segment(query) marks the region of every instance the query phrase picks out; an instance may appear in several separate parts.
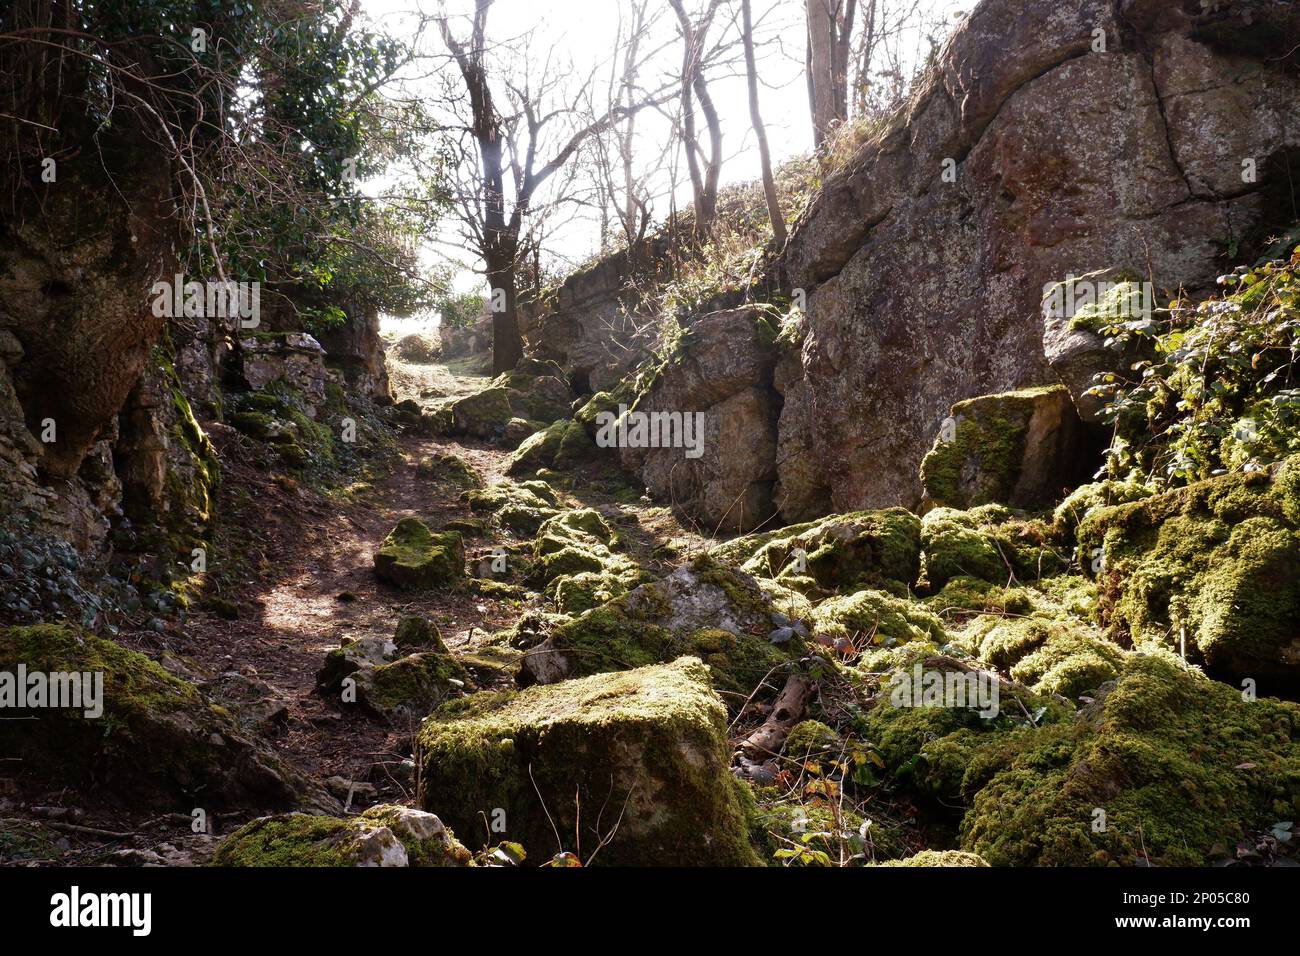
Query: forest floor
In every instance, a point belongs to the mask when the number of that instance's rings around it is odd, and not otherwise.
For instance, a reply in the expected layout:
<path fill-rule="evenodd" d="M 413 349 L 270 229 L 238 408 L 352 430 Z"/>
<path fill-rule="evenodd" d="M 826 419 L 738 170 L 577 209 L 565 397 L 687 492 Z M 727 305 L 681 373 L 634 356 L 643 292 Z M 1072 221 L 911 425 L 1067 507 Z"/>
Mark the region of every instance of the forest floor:
<path fill-rule="evenodd" d="M 532 610 L 546 610 L 544 597 L 530 592 L 522 601 L 482 597 L 463 587 L 404 593 L 377 581 L 372 559 L 398 520 L 415 515 L 434 528 L 470 514 L 459 490 L 416 477 L 416 464 L 434 453 L 452 453 L 473 467 L 488 485 L 503 479 L 509 449 L 474 440 L 431 439 L 408 432 L 397 435 L 396 453 L 370 482 L 327 493 L 243 461 L 236 447 L 216 442 L 223 468 L 218 539 L 209 572 L 222 572 L 222 560 L 236 564 L 224 569 L 221 595 L 238 613 L 195 609 L 183 623 L 170 622 L 164 632 L 122 630 L 121 642 L 156 658 L 179 675 L 199 682 L 233 670 L 264 684 L 283 710 L 266 736 L 279 754 L 303 774 L 327 785 L 353 811 L 377 802 L 411 803 L 414 799 L 412 750 L 419 720 L 395 727 L 318 693 L 315 676 L 327 653 L 348 639 L 391 638 L 401 617 L 415 614 L 435 623 L 452 654 L 464 653 Z M 186 816 L 137 817 L 119 808 L 60 811 L 64 795 L 54 793 L 42 809 L 54 828 L 48 856 L 38 855 L 27 862 L 204 862 L 219 838 L 250 815 L 214 820 L 214 837 L 191 834 Z M 667 541 L 686 553 L 705 547 L 705 539 L 680 523 L 670 509 L 640 501 L 617 500 L 578 481 L 560 496 L 565 507 L 594 507 L 618 524 L 629 551 L 647 570 L 668 570 L 654 552 Z M 413 398 L 427 406 L 482 388 L 487 379 L 467 364 L 419 366 L 393 362 L 393 384 L 396 400 Z M 520 542 L 494 529 L 486 537 L 467 541 L 468 562 L 500 545 Z"/>

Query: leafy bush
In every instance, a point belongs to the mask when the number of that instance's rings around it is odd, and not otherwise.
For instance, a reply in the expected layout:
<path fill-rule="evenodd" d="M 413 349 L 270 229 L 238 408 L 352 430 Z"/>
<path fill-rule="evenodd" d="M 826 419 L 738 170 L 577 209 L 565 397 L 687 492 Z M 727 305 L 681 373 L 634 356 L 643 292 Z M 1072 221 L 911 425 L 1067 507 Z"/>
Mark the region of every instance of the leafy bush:
<path fill-rule="evenodd" d="M 1155 315 L 1155 321 L 1110 323 L 1099 330 L 1113 346 L 1131 345 L 1134 338 L 1146 339 L 1153 357 L 1135 364 L 1136 382 L 1111 373 L 1101 375 L 1092 391 L 1108 401 L 1103 413 L 1116 429 L 1106 468 L 1111 478 L 1148 482 L 1157 488 L 1173 487 L 1225 473 L 1258 471 L 1300 450 L 1300 384 L 1296 380 L 1300 322 L 1300 250 L 1289 261 L 1275 260 L 1237 270 L 1218 279 L 1223 292 L 1217 297 L 1196 304 L 1180 300 Z"/>

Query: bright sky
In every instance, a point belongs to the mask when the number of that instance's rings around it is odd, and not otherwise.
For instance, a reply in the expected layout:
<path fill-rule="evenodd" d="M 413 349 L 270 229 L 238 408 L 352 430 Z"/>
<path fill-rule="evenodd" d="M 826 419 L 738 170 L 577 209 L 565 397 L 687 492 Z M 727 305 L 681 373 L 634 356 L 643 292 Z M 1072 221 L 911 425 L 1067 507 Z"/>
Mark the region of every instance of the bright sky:
<path fill-rule="evenodd" d="M 607 87 L 622 3 L 615 0 L 495 0 L 488 21 L 488 39 L 501 43 L 532 34 L 530 62 L 539 66 L 549 57 L 556 71 L 576 86 L 594 71 L 601 91 Z M 812 151 L 812 135 L 804 74 L 805 32 L 805 0 L 752 0 L 757 45 L 772 41 L 765 55 L 760 48 L 760 104 L 775 163 Z M 760 174 L 757 149 L 750 123 L 746 85 L 738 46 L 735 72 L 726 70 L 710 75 L 710 89 L 723 124 L 723 185 L 756 180 Z M 643 48 L 662 49 L 639 78 L 643 86 L 655 88 L 680 67 L 681 43 L 668 0 L 653 0 L 650 8 L 663 10 Z M 599 248 L 599 224 L 594 214 L 574 214 L 550 236 L 547 249 L 557 267 L 580 263 Z M 390 32 L 407 37 L 414 36 L 413 10 L 432 17 L 445 5 L 439 0 L 363 0 L 364 14 Z M 638 114 L 634 155 L 652 161 L 667 140 L 670 119 L 650 109 Z M 430 257 L 457 253 L 462 265 L 455 287 L 465 290 L 480 288 L 482 280 L 473 273 L 476 256 L 458 238 L 458 227 L 449 223 L 442 249 L 430 250 Z M 444 0 L 457 37 L 466 37 L 473 0 Z M 665 172 L 655 181 L 652 214 L 660 222 L 670 211 L 671 177 Z M 739 18 L 740 3 L 724 0 L 710 37 L 717 39 L 724 30 L 733 34 L 732 18 Z M 920 0 L 953 21 L 974 5 L 972 0 Z M 685 209 L 690 203 L 690 187 L 685 163 L 678 157 L 676 207 Z M 442 55 L 446 50 L 431 25 L 422 46 L 427 53 Z M 521 68 L 517 61 L 506 64 L 517 81 Z M 411 88 L 421 90 L 434 81 L 422 79 Z M 497 75 L 494 87 L 501 92 L 503 76 Z M 701 0 L 687 0 L 688 11 Z"/>

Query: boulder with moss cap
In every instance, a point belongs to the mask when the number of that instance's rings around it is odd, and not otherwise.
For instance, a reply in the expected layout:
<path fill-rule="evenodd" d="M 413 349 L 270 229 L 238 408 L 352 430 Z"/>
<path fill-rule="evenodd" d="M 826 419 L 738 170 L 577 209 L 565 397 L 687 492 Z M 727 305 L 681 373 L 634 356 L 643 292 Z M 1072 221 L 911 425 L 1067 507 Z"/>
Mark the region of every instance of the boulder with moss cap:
<path fill-rule="evenodd" d="M 482 693 L 443 707 L 424 723 L 419 736 L 423 764 L 418 802 L 464 833 L 481 824 L 481 815 L 504 809 L 508 838 L 523 844 L 531 860 L 543 861 L 559 851 L 582 852 L 585 861 L 617 865 L 744 865 L 758 862 L 748 840 L 748 825 L 741 785 L 730 775 L 726 710 L 710 686 L 708 670 L 699 660 L 687 658 L 669 664 L 589 677 L 516 692 Z"/>
<path fill-rule="evenodd" d="M 374 558 L 375 573 L 380 580 L 405 590 L 425 589 L 447 585 L 464 576 L 465 555 L 463 541 L 459 533 L 450 531 L 434 534 L 420 519 L 408 517 L 402 519 L 386 538 Z"/>

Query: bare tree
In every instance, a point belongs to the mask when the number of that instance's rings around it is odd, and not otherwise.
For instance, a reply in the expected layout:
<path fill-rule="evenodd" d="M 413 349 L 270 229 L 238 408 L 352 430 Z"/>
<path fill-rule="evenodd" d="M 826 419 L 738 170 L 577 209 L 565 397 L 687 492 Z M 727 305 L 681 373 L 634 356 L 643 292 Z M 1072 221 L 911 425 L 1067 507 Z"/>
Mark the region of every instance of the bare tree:
<path fill-rule="evenodd" d="M 851 40 L 856 12 L 856 0 L 806 0 L 808 41 L 807 46 L 807 77 L 810 107 L 813 123 L 815 148 L 821 149 L 834 126 L 848 118 L 848 66 L 852 48 Z"/>
<path fill-rule="evenodd" d="M 458 67 L 465 89 L 469 114 L 467 127 L 478 151 L 477 194 L 461 204 L 462 217 L 482 257 L 492 296 L 493 320 L 493 373 L 512 370 L 524 353 L 518 318 L 519 276 L 523 264 L 535 250 L 524 243 L 526 218 L 533 214 L 539 189 L 561 170 L 588 139 L 656 101 L 652 96 L 628 105 L 616 104 L 601 116 L 579 125 L 573 122 L 581 95 L 566 97 L 554 75 L 546 69 L 536 85 L 525 80 L 506 84 L 508 92 L 499 100 L 514 110 L 503 114 L 489 76 L 487 22 L 493 0 L 476 0 L 467 41 L 456 38 L 445 12 L 435 18 L 442 38 Z M 546 135 L 566 118 L 570 120 L 546 162 L 539 156 L 547 148 Z M 550 107 L 550 99 L 567 100 L 561 106 Z"/>
<path fill-rule="evenodd" d="M 717 214 L 718 187 L 722 162 L 722 133 L 720 119 L 709 90 L 704 68 L 709 32 L 719 5 L 719 0 L 709 0 L 702 14 L 697 18 L 690 17 L 683 4 L 683 0 L 669 0 L 678 20 L 683 42 L 683 63 L 680 76 L 680 90 L 683 142 L 693 192 L 695 217 L 694 227 L 697 238 L 705 236 L 711 231 Z M 701 144 L 696 122 L 695 107 L 696 101 L 704 117 L 709 139 L 709 150 L 706 154 Z"/>
<path fill-rule="evenodd" d="M 750 0 L 742 0 L 742 36 L 748 84 L 749 110 L 759 149 L 763 187 L 775 244 L 778 249 L 784 246 L 786 241 L 786 229 L 773 175 L 769 147 L 759 105 L 757 72 L 754 49 L 753 22 Z"/>

